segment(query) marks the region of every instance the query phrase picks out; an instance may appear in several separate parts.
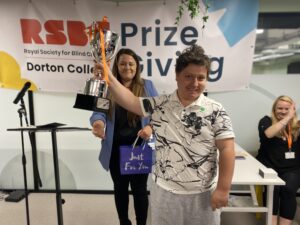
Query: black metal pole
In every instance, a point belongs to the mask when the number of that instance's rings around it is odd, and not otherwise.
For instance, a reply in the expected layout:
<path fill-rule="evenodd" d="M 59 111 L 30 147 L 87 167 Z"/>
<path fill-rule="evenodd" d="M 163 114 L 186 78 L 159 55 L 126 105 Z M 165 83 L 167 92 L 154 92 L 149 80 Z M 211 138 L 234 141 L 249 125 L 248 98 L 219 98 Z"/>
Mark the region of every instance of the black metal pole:
<path fill-rule="evenodd" d="M 33 172 L 34 190 L 37 191 L 39 190 L 39 187 L 42 187 L 42 183 L 39 172 L 38 168 L 37 151 L 36 140 L 36 136 L 35 132 L 28 132 L 32 149 L 32 160 Z M 34 106 L 33 97 L 33 93 L 32 91 L 28 91 L 29 118 L 30 124 L 31 125 L 35 125 Z"/>
<path fill-rule="evenodd" d="M 22 163 L 23 167 L 24 183 L 25 201 L 26 209 L 26 213 L 27 225 L 30 225 L 29 211 L 28 196 L 27 179 L 26 164 L 26 160 L 24 142 L 24 137 L 23 130 L 21 130 L 21 135 L 22 153 Z M 21 99 L 21 104 L 20 102 L 21 107 L 18 111 L 20 120 L 20 127 L 23 127 L 22 115 L 25 115 L 26 113 L 24 102 L 22 97 Z"/>
<path fill-rule="evenodd" d="M 56 128 L 55 128 L 51 130 L 52 141 L 53 155 L 54 171 L 55 179 L 56 195 L 57 213 L 58 225 L 63 225 L 63 218 L 62 205 L 64 202 L 64 201 L 61 197 L 60 179 L 59 174 L 59 162 L 58 158 L 57 141 L 56 132 Z"/>

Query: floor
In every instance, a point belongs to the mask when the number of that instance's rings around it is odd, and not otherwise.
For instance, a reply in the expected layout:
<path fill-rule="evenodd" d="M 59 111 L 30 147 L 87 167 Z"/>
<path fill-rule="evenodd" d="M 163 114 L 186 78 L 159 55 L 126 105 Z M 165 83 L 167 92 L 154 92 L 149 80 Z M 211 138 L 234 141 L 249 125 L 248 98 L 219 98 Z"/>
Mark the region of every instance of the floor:
<path fill-rule="evenodd" d="M 63 225 L 118 225 L 118 221 L 114 205 L 113 195 L 109 194 L 104 195 L 96 194 L 63 194 L 62 196 L 65 201 L 63 208 Z M 30 225 L 57 225 L 56 202 L 56 196 L 52 193 L 30 193 L 28 197 L 29 207 L 29 219 Z M 0 225 L 27 225 L 25 199 L 18 202 L 8 202 L 4 200 L 7 195 L 8 194 L 0 193 Z M 221 225 L 263 225 L 264 221 L 263 214 L 261 219 L 257 219 L 255 213 L 222 213 Z M 130 199 L 130 207 L 129 211 L 130 217 L 134 222 L 134 213 L 132 203 L 132 199 Z M 147 225 L 150 225 L 149 220 Z"/>
<path fill-rule="evenodd" d="M 118 221 L 114 207 L 113 196 L 111 195 L 78 194 L 63 194 L 62 196 L 65 201 L 63 205 L 63 225 L 117 225 Z M 49 193 L 30 193 L 28 197 L 29 213 L 30 225 L 57 225 L 56 200 L 55 194 Z M 24 199 L 19 202 L 12 202 L 0 201 L 0 225 L 27 225 L 25 199 Z M 134 218 L 134 213 L 131 206 L 130 211 L 131 218 Z"/>

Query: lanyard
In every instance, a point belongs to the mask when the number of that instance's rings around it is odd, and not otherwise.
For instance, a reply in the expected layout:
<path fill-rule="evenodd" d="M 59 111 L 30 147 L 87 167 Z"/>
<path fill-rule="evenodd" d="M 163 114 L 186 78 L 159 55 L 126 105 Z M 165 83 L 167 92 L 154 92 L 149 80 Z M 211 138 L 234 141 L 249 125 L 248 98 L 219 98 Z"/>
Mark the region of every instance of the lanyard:
<path fill-rule="evenodd" d="M 292 136 L 291 129 L 291 125 L 289 122 L 288 127 L 288 134 L 285 129 L 284 131 L 284 134 L 286 138 L 288 143 L 288 147 L 289 151 L 291 151 L 292 145 Z"/>

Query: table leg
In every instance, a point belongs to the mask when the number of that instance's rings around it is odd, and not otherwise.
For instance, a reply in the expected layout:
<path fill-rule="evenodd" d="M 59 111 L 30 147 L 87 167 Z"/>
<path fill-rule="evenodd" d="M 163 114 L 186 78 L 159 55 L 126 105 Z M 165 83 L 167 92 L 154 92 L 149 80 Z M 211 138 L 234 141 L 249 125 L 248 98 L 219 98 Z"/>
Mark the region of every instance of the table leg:
<path fill-rule="evenodd" d="M 56 130 L 52 130 L 51 132 L 52 136 L 52 143 L 53 153 L 54 169 L 55 181 L 56 193 L 56 197 L 57 213 L 58 225 L 63 225 L 63 221 L 62 204 L 61 191 L 60 186 L 59 167 L 58 156 L 57 145 Z"/>
<path fill-rule="evenodd" d="M 266 225 L 272 225 L 272 218 L 273 214 L 272 216 L 273 206 L 273 199 L 274 185 L 267 185 L 267 202 L 266 202 L 268 210 L 266 214 Z"/>

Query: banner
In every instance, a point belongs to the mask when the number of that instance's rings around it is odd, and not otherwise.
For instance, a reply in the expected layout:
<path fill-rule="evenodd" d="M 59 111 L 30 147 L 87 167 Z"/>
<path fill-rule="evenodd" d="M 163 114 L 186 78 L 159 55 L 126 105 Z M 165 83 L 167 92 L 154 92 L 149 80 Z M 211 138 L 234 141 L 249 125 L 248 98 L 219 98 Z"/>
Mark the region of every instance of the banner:
<path fill-rule="evenodd" d="M 0 86 L 6 88 L 13 88 L 20 89 L 26 81 L 32 82 L 31 90 L 78 93 L 82 91 L 86 79 L 90 78 L 93 65 L 88 39 L 84 29 L 94 21 L 101 21 L 103 16 L 107 16 L 112 31 L 117 32 L 121 36 L 119 48 L 131 48 L 139 55 L 142 68 L 142 74 L 144 78 L 152 80 L 160 93 L 170 93 L 176 88 L 175 73 L 175 61 L 179 53 L 185 48 L 195 43 L 201 45 L 212 59 L 212 65 L 207 90 L 209 92 L 247 89 L 251 74 L 258 14 L 258 0 L 247 1 L 235 0 L 209 1 L 210 7 L 207 13 L 209 17 L 204 29 L 202 29 L 203 23 L 201 16 L 204 12 L 198 17 L 192 20 L 186 10 L 177 27 L 175 21 L 180 0 L 150 1 L 138 1 L 119 3 L 95 0 L 41 0 L 35 1 L 11 0 L 1 2 L 0 13 Z"/>

